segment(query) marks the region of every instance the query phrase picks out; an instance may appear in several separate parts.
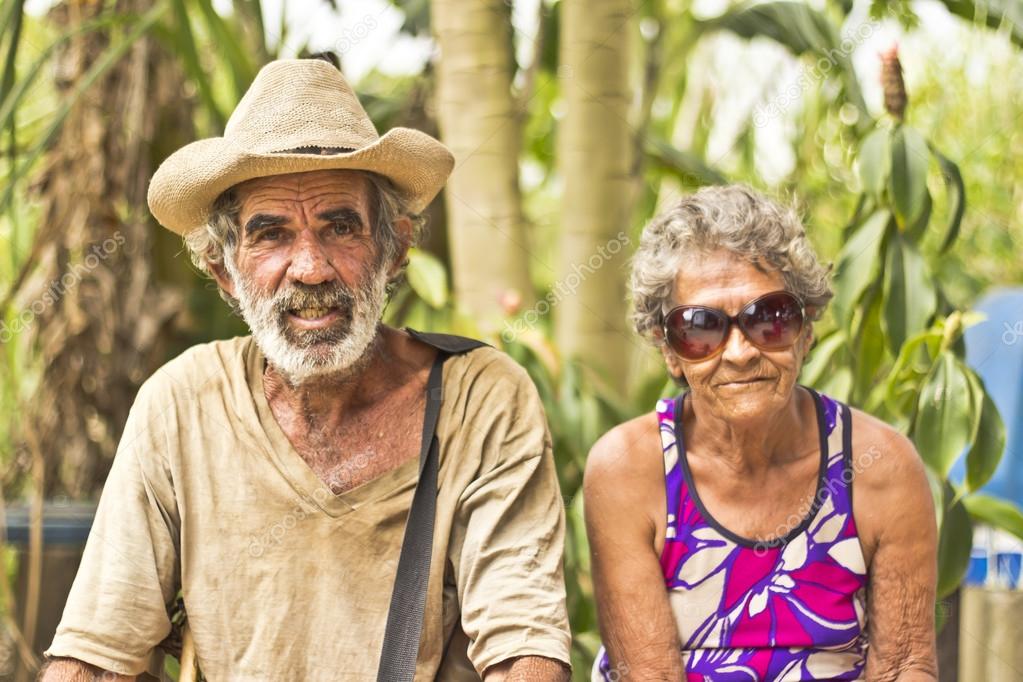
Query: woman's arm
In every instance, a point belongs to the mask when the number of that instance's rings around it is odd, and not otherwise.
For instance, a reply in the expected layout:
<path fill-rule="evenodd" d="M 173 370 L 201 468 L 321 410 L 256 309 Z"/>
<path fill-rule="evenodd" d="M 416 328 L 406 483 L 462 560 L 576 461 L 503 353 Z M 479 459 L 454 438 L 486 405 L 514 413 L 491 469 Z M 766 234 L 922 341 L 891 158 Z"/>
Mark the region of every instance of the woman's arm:
<path fill-rule="evenodd" d="M 677 681 L 684 677 L 676 624 L 668 599 L 655 545 L 659 525 L 655 519 L 657 513 L 665 514 L 663 471 L 656 420 L 649 415 L 616 427 L 593 446 L 588 458 L 584 482 L 585 512 L 600 630 L 616 679 Z"/>
<path fill-rule="evenodd" d="M 854 418 L 853 460 L 855 473 L 854 486 L 854 511 L 862 542 L 869 548 L 867 625 L 869 642 L 865 677 L 871 681 L 937 681 L 934 613 L 937 575 L 937 532 L 933 502 L 923 464 L 911 442 L 886 425 L 858 411 Z"/>

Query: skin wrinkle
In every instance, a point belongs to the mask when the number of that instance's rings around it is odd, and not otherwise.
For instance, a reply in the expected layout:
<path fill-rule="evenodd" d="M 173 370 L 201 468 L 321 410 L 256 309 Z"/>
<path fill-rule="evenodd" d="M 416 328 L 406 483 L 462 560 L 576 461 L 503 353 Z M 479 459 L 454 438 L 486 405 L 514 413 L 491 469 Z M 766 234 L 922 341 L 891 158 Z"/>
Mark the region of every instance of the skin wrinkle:
<path fill-rule="evenodd" d="M 485 671 L 484 679 L 488 682 L 535 682 L 539 680 L 546 680 L 550 682 L 568 682 L 570 678 L 570 669 L 559 661 L 537 656 L 530 656 L 517 658 L 492 666 Z"/>
<path fill-rule="evenodd" d="M 692 388 L 683 418 L 688 458 L 698 493 L 712 515 L 728 529 L 755 540 L 779 537 L 779 531 L 791 529 L 796 510 L 801 520 L 814 495 L 819 467 L 819 438 L 813 401 L 795 383 L 813 337 L 809 326 L 793 347 L 784 351 L 760 351 L 733 328 L 725 349 L 718 357 L 694 363 L 683 360 L 665 348 L 664 357 L 670 374 L 687 379 Z M 584 483 L 586 522 L 590 539 L 599 626 L 612 666 L 625 679 L 681 679 L 682 673 L 678 634 L 658 563 L 665 536 L 664 468 L 656 413 L 652 412 L 618 426 L 599 440 L 589 455 Z M 937 541 L 929 489 L 921 461 L 909 441 L 890 426 L 853 409 L 854 516 L 869 573 L 867 679 L 936 680 L 933 617 Z M 732 315 L 758 295 L 785 288 L 780 273 L 764 272 L 745 259 L 713 251 L 699 259 L 687 258 L 676 278 L 670 305 L 699 304 L 720 308 Z M 768 385 L 734 395 L 721 381 L 765 376 Z M 855 453 L 871 454 L 864 467 L 858 467 Z M 894 522 L 890 510 L 901 511 Z"/>

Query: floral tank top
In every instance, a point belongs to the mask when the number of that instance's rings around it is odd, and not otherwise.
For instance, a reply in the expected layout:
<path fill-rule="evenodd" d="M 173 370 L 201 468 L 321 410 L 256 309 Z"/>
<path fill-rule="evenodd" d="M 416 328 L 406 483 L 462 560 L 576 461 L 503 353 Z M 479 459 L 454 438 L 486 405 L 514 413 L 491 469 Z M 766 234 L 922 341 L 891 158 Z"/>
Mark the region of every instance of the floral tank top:
<path fill-rule="evenodd" d="M 807 511 L 786 534 L 768 541 L 755 541 L 738 536 L 719 524 L 705 509 L 697 493 L 687 461 L 681 423 L 684 398 L 659 400 L 656 410 L 660 428 L 668 506 L 665 543 L 660 564 L 681 640 L 686 682 L 862 680 L 867 646 L 865 608 L 866 568 L 852 512 L 851 413 L 847 406 L 811 390 L 816 406 L 820 442 L 821 462 L 816 493 Z M 611 682 L 622 679 L 627 671 L 617 671 L 601 648 L 591 674 L 594 682 Z"/>

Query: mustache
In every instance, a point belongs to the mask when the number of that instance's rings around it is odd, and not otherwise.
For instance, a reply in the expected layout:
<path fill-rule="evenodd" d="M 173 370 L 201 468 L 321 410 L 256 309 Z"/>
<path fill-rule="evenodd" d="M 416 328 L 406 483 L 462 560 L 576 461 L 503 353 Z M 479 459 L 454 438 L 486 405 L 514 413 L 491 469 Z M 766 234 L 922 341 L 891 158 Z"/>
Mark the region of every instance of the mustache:
<path fill-rule="evenodd" d="M 282 315 L 289 311 L 304 308 L 340 308 L 344 310 L 352 309 L 356 301 L 356 296 L 350 289 L 340 282 L 325 282 L 320 284 L 312 285 L 300 283 L 294 283 L 285 290 L 277 294 L 272 301 L 273 311 Z"/>

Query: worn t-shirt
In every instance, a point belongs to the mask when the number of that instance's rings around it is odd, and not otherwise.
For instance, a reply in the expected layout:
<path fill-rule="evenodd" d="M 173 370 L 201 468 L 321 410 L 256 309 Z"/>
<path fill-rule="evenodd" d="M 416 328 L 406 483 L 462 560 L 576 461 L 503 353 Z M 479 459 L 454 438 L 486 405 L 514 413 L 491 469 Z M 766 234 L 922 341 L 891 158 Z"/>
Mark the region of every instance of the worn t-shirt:
<path fill-rule="evenodd" d="M 400 467 L 339 495 L 332 494 L 295 450 L 273 417 L 263 391 L 263 357 L 249 336 L 195 346 L 156 372 L 142 387 L 128 419 L 70 597 L 48 655 L 72 657 L 124 675 L 142 673 L 170 629 L 168 610 L 181 588 L 200 667 L 210 680 L 375 680 L 403 532 L 418 474 L 418 442 Z M 506 355 L 487 347 L 448 359 L 444 367 L 444 399 L 439 419 L 440 461 L 435 533 L 417 680 L 475 680 L 488 666 L 516 656 L 537 655 L 568 662 L 570 642 L 562 567 L 564 516 L 543 409 L 528 375 Z"/>

